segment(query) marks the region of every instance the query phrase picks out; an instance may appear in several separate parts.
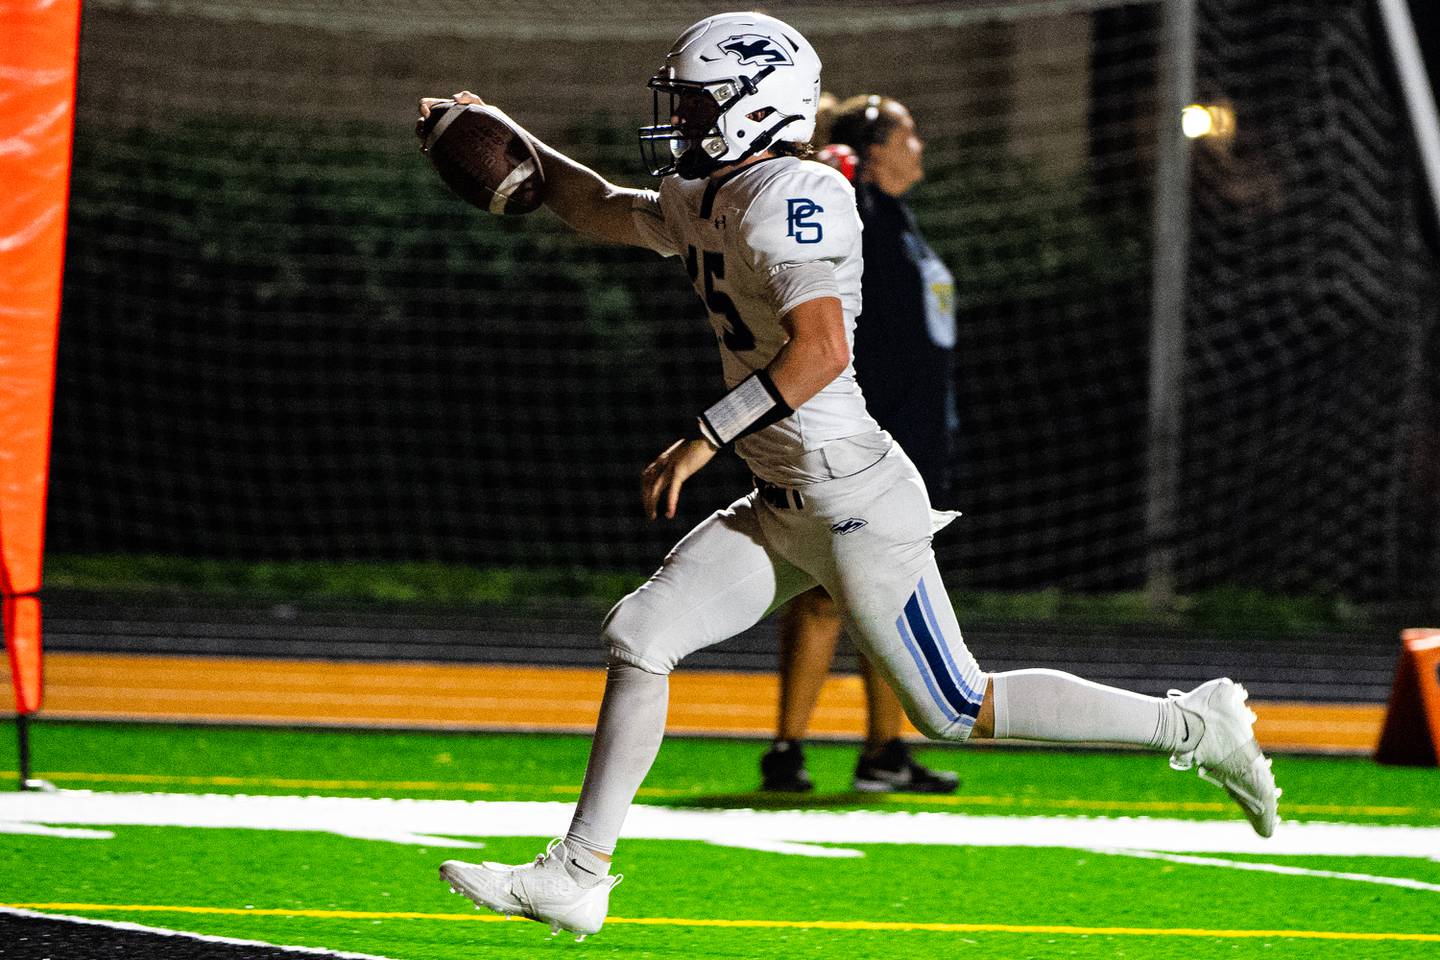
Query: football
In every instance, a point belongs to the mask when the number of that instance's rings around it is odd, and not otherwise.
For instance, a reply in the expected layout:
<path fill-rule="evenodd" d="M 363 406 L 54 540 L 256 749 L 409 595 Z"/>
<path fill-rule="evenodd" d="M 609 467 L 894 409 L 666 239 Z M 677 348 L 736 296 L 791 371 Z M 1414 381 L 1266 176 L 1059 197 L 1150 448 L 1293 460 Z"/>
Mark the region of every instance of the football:
<path fill-rule="evenodd" d="M 464 200 L 493 214 L 510 216 L 527 214 L 538 208 L 544 200 L 545 177 L 540 159 L 529 138 L 500 111 L 492 107 L 473 104 L 462 105 L 438 103 L 427 117 L 417 123 L 416 133 L 421 139 L 421 146 L 444 183 Z"/>

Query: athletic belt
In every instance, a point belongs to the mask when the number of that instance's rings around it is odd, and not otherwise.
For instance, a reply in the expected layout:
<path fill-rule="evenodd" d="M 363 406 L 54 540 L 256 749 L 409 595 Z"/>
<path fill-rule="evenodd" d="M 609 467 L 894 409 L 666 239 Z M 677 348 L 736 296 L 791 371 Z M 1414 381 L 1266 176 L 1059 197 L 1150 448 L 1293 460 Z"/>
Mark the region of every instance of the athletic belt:
<path fill-rule="evenodd" d="M 804 509 L 804 498 L 798 490 L 774 484 L 759 477 L 752 475 L 754 486 L 761 498 L 771 505 L 779 509 Z"/>

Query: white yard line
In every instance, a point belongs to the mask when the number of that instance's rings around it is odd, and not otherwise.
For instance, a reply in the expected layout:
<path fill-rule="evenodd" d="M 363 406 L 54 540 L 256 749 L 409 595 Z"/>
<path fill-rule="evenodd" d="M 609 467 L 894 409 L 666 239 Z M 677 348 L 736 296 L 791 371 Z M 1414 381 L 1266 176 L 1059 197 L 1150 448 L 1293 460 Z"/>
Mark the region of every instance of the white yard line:
<path fill-rule="evenodd" d="M 113 832 L 80 828 L 53 827 L 37 823 L 0 821 L 0 834 L 19 834 L 51 837 L 65 839 L 113 839 Z"/>
<path fill-rule="evenodd" d="M 842 856 L 857 852 L 806 846 L 892 844 L 1043 847 L 1294 856 L 1366 856 L 1440 859 L 1440 827 L 1284 821 L 1272 839 L 1258 838 L 1243 820 L 1196 821 L 1134 817 L 1010 817 L 931 812 L 711 810 L 636 805 L 628 814 L 625 838 L 687 840 L 791 854 Z M 407 799 L 127 793 L 61 791 L 0 794 L 0 833 L 82 827 L 160 826 L 327 832 L 353 838 L 438 847 L 484 846 L 461 838 L 564 836 L 574 806 L 566 802 L 505 802 Z"/>
<path fill-rule="evenodd" d="M 1149 851 L 1114 849 L 1095 849 L 1095 853 L 1159 860 L 1195 866 L 1209 866 L 1286 875 L 1348 880 L 1440 893 L 1440 884 L 1429 883 L 1409 878 L 1380 876 L 1350 872 L 1318 870 L 1285 865 L 1258 862 L 1240 861 Z"/>

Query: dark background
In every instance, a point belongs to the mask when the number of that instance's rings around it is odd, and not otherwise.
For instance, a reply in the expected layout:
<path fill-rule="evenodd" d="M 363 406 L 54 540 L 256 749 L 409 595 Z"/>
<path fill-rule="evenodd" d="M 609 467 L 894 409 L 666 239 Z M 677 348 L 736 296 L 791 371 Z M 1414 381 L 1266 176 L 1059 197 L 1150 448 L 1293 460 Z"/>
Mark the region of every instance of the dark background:
<path fill-rule="evenodd" d="M 632 132 L 650 110 L 643 83 L 671 28 L 630 36 L 533 36 L 439 37 L 419 22 L 398 37 L 369 22 L 284 24 L 240 15 L 166 14 L 112 5 L 85 10 L 48 530 L 51 553 L 151 553 L 254 560 L 418 560 L 470 565 L 565 564 L 628 570 L 651 568 L 685 527 L 749 487 L 739 461 L 721 459 L 695 481 L 677 524 L 645 525 L 636 498 L 637 473 L 721 387 L 699 308 L 680 268 L 644 251 L 598 247 L 569 237 L 547 213 L 506 222 L 467 209 L 443 190 L 407 135 L 415 96 L 473 84 L 564 149 L 626 183 L 642 183 Z M 1240 122 L 1233 143 L 1194 145 L 1179 574 L 1183 590 L 1230 585 L 1378 601 L 1440 596 L 1440 406 L 1432 214 L 1384 43 L 1370 2 L 1264 4 L 1203 0 L 1196 67 L 1201 98 L 1230 101 Z M 831 21 L 802 24 L 827 59 L 827 86 L 841 93 L 880 88 L 910 104 L 927 139 L 927 182 L 910 197 L 928 237 L 957 275 L 961 336 L 955 370 L 962 422 L 953 501 L 967 516 L 936 545 L 951 583 L 1000 588 L 1122 589 L 1142 585 L 1158 5 L 1141 3 L 1092 13 L 965 19 L 963 5 L 913 5 L 952 20 L 846 30 L 840 5 Z M 1436 11 L 1413 4 L 1433 55 Z"/>

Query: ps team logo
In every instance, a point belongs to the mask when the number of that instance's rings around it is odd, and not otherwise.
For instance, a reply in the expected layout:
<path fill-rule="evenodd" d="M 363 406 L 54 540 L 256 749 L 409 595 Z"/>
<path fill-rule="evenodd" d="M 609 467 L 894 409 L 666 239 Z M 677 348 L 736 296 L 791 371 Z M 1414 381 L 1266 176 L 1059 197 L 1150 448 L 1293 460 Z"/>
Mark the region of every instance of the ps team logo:
<path fill-rule="evenodd" d="M 830 526 L 831 531 L 839 535 L 845 535 L 860 529 L 868 524 L 867 520 L 851 517 Z"/>
<path fill-rule="evenodd" d="M 741 65 L 759 64 L 764 65 L 793 65 L 793 60 L 787 51 L 772 38 L 759 34 L 740 34 L 729 38 L 719 44 L 719 49 L 724 53 L 736 57 Z"/>
<path fill-rule="evenodd" d="M 824 212 L 824 208 L 808 198 L 792 198 L 787 200 L 787 236 L 795 239 L 797 243 L 810 244 L 821 242 L 823 234 L 823 227 L 819 222 L 811 219 L 815 214 Z"/>

